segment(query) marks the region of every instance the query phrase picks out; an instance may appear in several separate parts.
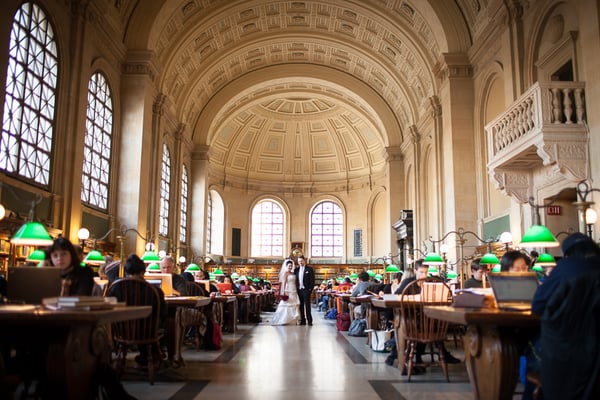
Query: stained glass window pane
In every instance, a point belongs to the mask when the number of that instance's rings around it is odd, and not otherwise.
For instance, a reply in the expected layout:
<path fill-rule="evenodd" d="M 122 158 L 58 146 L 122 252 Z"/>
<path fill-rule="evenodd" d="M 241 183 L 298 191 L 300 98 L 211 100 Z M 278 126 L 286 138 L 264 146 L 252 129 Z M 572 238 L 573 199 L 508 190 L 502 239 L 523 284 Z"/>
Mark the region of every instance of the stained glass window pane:
<path fill-rule="evenodd" d="M 310 241 L 311 257 L 343 257 L 343 232 L 344 228 L 343 223 L 344 220 L 342 210 L 336 203 L 329 201 L 324 201 L 315 206 L 310 216 L 311 224 L 310 230 L 311 234 Z"/>
<path fill-rule="evenodd" d="M 271 200 L 262 200 L 253 208 L 251 226 L 252 233 L 251 238 L 251 255 L 257 257 L 266 257 L 271 256 L 282 257 L 284 248 L 283 246 L 284 238 L 284 224 L 285 216 L 282 207 L 277 203 Z"/>
<path fill-rule="evenodd" d="M 108 200 L 110 173 L 110 161 L 112 149 L 112 133 L 113 106 L 112 95 L 105 76 L 100 73 L 95 73 L 91 78 L 88 84 L 88 97 L 86 115 L 86 131 L 84 141 L 84 150 L 81 201 L 92 207 L 106 211 L 108 207 Z"/>
<path fill-rule="evenodd" d="M 0 169 L 8 173 L 44 186 L 49 186 L 52 144 L 53 140 L 58 66 L 58 55 L 54 37 L 54 31 L 44 12 L 36 4 L 24 3 L 15 14 L 11 28 L 2 123 L 2 131 L 0 139 Z"/>
<path fill-rule="evenodd" d="M 168 236 L 169 232 L 169 217 L 170 195 L 171 173 L 171 160 L 168 148 L 165 143 L 163 146 L 160 190 L 159 222 L 159 234 L 163 236 Z"/>
<path fill-rule="evenodd" d="M 184 244 L 187 240 L 187 223 L 188 215 L 187 211 L 188 203 L 188 175 L 186 166 L 184 164 L 182 173 L 181 192 L 180 227 L 179 241 Z"/>

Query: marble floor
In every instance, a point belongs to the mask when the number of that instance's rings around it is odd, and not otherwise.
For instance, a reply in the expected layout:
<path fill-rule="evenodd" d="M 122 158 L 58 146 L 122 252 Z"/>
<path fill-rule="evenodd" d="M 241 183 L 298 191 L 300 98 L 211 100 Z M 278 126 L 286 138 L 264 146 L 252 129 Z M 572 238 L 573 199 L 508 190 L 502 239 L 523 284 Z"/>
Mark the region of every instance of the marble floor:
<path fill-rule="evenodd" d="M 425 374 L 413 376 L 410 384 L 396 366 L 389 366 L 384 362 L 389 353 L 374 352 L 366 344 L 366 338 L 349 336 L 336 330 L 335 321 L 323 319 L 323 313 L 313 311 L 314 326 L 271 326 L 269 322 L 271 313 L 263 313 L 261 324 L 239 325 L 236 334 L 225 334 L 223 349 L 216 351 L 197 350 L 187 347 L 182 354 L 186 362 L 185 367 L 164 369 L 158 372 L 155 385 L 150 385 L 144 376 L 130 368 L 123 379 L 127 391 L 137 398 L 147 400 L 186 400 L 197 399 L 242 400 L 249 399 L 348 400 L 389 399 L 408 400 L 460 400 L 472 398 L 471 388 L 464 363 L 449 366 L 450 383 L 446 382 L 440 368 L 430 367 Z M 446 345 L 453 355 L 463 360 L 463 350 L 450 342 Z"/>

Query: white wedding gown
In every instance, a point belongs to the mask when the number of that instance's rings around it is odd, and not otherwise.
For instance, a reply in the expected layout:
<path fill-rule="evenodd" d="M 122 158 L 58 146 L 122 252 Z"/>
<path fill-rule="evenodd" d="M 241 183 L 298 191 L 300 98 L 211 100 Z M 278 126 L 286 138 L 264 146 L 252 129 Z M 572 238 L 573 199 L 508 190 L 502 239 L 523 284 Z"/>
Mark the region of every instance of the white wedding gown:
<path fill-rule="evenodd" d="M 280 300 L 279 304 L 271 322 L 272 325 L 277 325 L 296 324 L 300 317 L 299 312 L 299 300 L 296 285 L 296 278 L 294 274 L 289 274 L 287 278 L 287 282 L 285 286 L 284 293 L 289 296 L 287 301 Z"/>

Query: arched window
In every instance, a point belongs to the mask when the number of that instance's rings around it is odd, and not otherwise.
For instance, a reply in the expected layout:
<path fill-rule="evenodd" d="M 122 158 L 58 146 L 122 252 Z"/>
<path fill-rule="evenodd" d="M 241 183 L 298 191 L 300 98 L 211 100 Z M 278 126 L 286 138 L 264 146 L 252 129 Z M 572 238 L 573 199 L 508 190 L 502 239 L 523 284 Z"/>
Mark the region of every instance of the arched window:
<path fill-rule="evenodd" d="M 58 74 L 58 54 L 53 29 L 44 12 L 36 4 L 24 3 L 16 13 L 11 28 L 3 115 L 2 134 L 0 141 L 0 169 L 6 172 L 45 186 L 49 186 L 52 148 L 56 107 L 56 93 Z"/>
<path fill-rule="evenodd" d="M 281 206 L 272 200 L 267 199 L 259 202 L 255 205 L 252 211 L 251 232 L 251 255 L 257 257 L 266 257 L 270 256 L 279 257 L 283 257 L 284 229 L 285 216 Z"/>
<path fill-rule="evenodd" d="M 214 254 L 223 255 L 224 220 L 224 205 L 220 195 L 215 190 L 210 190 L 208 195 L 207 216 L 207 253 Z"/>
<path fill-rule="evenodd" d="M 184 164 L 182 172 L 181 190 L 180 209 L 180 226 L 179 239 L 180 243 L 185 243 L 187 240 L 187 234 L 188 204 L 188 174 L 186 166 Z"/>
<path fill-rule="evenodd" d="M 170 198 L 171 170 L 171 160 L 169 151 L 167 145 L 163 144 L 160 190 L 160 197 L 159 220 L 159 234 L 163 236 L 168 236 L 169 232 L 169 220 Z"/>
<path fill-rule="evenodd" d="M 113 121 L 113 108 L 112 95 L 105 76 L 100 73 L 95 73 L 91 78 L 88 84 L 88 97 L 86 119 L 86 130 L 84 142 L 84 149 L 81 200 L 88 205 L 106 211 L 108 207 L 108 199 L 110 175 L 110 163 L 112 147 Z"/>
<path fill-rule="evenodd" d="M 343 257 L 343 244 L 344 218 L 341 208 L 335 203 L 331 201 L 323 201 L 315 206 L 310 216 L 311 226 L 310 245 L 311 257 Z"/>

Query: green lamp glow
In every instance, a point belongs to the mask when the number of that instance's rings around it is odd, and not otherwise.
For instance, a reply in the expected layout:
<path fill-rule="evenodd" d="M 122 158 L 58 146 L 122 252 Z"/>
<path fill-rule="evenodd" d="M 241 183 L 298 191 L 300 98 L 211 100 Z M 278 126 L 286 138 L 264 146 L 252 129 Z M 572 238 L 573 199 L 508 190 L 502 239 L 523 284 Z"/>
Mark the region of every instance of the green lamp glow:
<path fill-rule="evenodd" d="M 388 273 L 395 273 L 400 271 L 398 267 L 395 265 L 391 264 L 387 266 L 385 272 Z"/>
<path fill-rule="evenodd" d="M 214 275 L 217 276 L 223 276 L 224 274 L 218 267 L 216 270 L 215 268 Z"/>
<path fill-rule="evenodd" d="M 354 272 L 354 273 L 351 274 L 350 277 L 351 280 L 356 280 L 358 278 L 358 274 Z"/>
<path fill-rule="evenodd" d="M 151 263 L 160 262 L 161 260 L 159 256 L 156 252 L 152 250 L 147 250 L 149 251 L 145 251 L 144 255 L 141 258 L 144 263 Z"/>
<path fill-rule="evenodd" d="M 559 243 L 550 231 L 549 229 L 542 225 L 532 225 L 527 231 L 524 235 L 519 246 L 524 247 L 558 247 Z"/>
<path fill-rule="evenodd" d="M 185 270 L 185 272 L 195 272 L 200 271 L 200 267 L 196 264 L 194 263 L 190 263 Z"/>
<path fill-rule="evenodd" d="M 383 278 L 384 277 L 380 274 L 376 274 L 375 277 L 376 280 L 382 280 Z"/>
<path fill-rule="evenodd" d="M 541 253 L 538 257 L 535 263 L 536 267 L 538 265 L 542 267 L 545 266 L 555 266 L 556 262 L 554 258 L 551 254 L 545 253 Z"/>
<path fill-rule="evenodd" d="M 446 277 L 449 279 L 456 279 L 458 275 L 457 274 L 454 270 L 448 270 Z"/>
<path fill-rule="evenodd" d="M 344 278 L 340 276 L 341 277 L 338 277 L 337 276 L 336 281 L 340 283 L 341 282 L 345 279 Z"/>
<path fill-rule="evenodd" d="M 147 266 L 146 271 L 148 273 L 160 273 L 161 270 L 159 264 L 155 263 L 151 263 Z"/>
<path fill-rule="evenodd" d="M 532 271 L 539 272 L 543 272 L 543 269 L 541 265 L 535 264 L 531 269 Z"/>
<path fill-rule="evenodd" d="M 32 252 L 29 255 L 26 259 L 27 262 L 43 262 L 45 259 L 45 252 L 42 250 L 37 249 Z"/>
<path fill-rule="evenodd" d="M 369 270 L 366 271 L 369 276 L 369 277 L 373 277 L 377 274 L 374 271 L 369 269 Z"/>
<path fill-rule="evenodd" d="M 104 258 L 102 254 L 102 253 L 97 250 L 91 250 L 86 256 L 84 260 L 85 263 L 88 264 L 99 265 L 104 263 Z"/>
<path fill-rule="evenodd" d="M 487 265 L 495 265 L 500 264 L 500 262 L 498 258 L 495 254 L 491 253 L 486 253 L 482 258 L 480 262 L 480 264 Z"/>
<path fill-rule="evenodd" d="M 48 246 L 52 244 L 53 240 L 45 228 L 40 222 L 30 221 L 22 225 L 18 231 L 11 238 L 10 242 L 15 245 L 40 246 Z"/>
<path fill-rule="evenodd" d="M 492 273 L 496 273 L 501 272 L 501 268 L 500 264 L 496 264 L 492 269 L 491 271 Z"/>
<path fill-rule="evenodd" d="M 441 265 L 445 264 L 443 259 L 439 254 L 434 252 L 430 252 L 429 254 L 428 252 L 423 262 L 423 265 L 435 266 L 436 265 Z M 436 270 L 437 272 L 437 267 Z"/>

